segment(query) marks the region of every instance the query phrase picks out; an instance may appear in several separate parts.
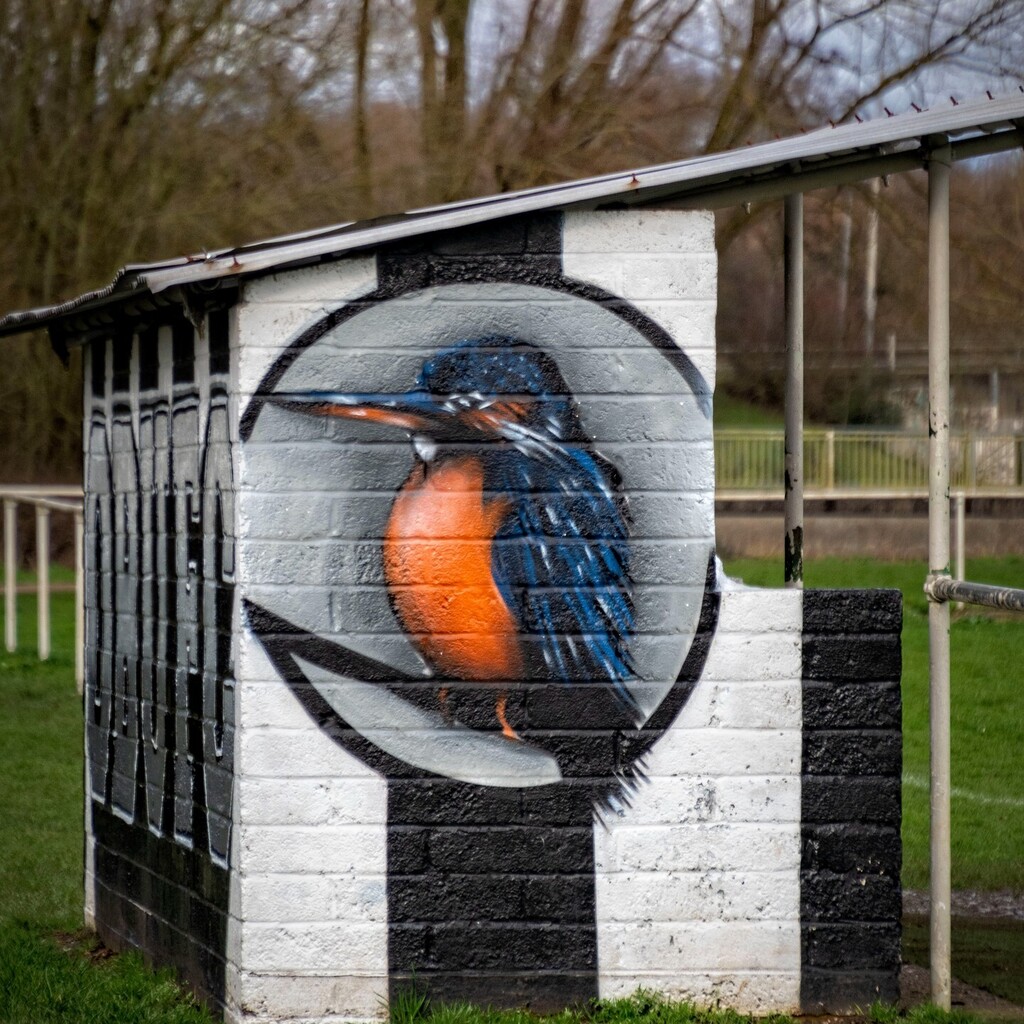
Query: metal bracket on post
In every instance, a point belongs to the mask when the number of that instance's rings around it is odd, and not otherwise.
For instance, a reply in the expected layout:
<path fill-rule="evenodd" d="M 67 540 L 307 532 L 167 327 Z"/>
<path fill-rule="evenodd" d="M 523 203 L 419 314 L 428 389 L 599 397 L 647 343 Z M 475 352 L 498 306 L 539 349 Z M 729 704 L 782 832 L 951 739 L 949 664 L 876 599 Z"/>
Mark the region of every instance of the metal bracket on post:
<path fill-rule="evenodd" d="M 803 194 L 796 193 L 786 196 L 784 242 L 786 358 L 784 471 L 785 475 L 784 520 L 784 578 L 786 588 L 803 588 L 804 480 L 803 446 L 804 385 Z"/>

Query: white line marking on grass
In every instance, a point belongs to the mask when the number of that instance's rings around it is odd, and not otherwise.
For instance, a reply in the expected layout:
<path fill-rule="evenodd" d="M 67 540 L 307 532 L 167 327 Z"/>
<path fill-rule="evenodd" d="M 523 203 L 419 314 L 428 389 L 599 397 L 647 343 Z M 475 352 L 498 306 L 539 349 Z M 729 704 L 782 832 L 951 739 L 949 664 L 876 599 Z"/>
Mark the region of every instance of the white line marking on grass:
<path fill-rule="evenodd" d="M 1024 798 L 1004 796 L 992 796 L 975 792 L 954 786 L 950 790 L 950 796 L 985 805 L 1004 806 L 1024 808 Z M 923 775 L 908 773 L 904 773 L 902 780 L 904 785 L 917 789 L 926 790 L 930 788 L 929 779 Z"/>

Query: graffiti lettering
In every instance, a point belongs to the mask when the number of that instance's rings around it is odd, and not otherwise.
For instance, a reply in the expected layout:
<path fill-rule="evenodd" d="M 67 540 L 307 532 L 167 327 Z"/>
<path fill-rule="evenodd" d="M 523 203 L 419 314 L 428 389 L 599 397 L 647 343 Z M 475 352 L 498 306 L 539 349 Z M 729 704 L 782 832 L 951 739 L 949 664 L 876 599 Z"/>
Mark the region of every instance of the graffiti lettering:
<path fill-rule="evenodd" d="M 92 344 L 93 374 L 86 466 L 87 482 L 87 692 L 90 797 L 127 823 L 139 825 L 226 865 L 230 835 L 234 681 L 230 642 L 234 601 L 233 487 L 227 397 L 226 335 L 211 338 L 210 374 L 197 373 L 193 328 L 182 321 L 159 331 L 153 329 Z"/>

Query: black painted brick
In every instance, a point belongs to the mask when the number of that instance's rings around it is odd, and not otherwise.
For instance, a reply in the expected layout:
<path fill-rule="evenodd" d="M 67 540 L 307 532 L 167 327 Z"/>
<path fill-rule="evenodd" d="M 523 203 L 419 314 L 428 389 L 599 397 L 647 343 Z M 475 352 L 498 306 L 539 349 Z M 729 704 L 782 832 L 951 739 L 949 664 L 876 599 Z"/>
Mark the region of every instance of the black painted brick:
<path fill-rule="evenodd" d="M 866 874 L 899 874 L 902 851 L 898 827 L 871 826 L 849 823 L 824 825 L 804 825 L 802 831 L 802 863 L 805 871 L 831 871 L 839 873 L 854 872 Z"/>
<path fill-rule="evenodd" d="M 849 971 L 868 970 L 885 970 L 900 960 L 900 925 L 898 921 L 883 923 L 816 923 L 802 930 L 802 962 L 807 967 Z"/>
<path fill-rule="evenodd" d="M 864 970 L 853 973 L 847 971 L 817 969 L 804 966 L 801 976 L 801 1001 L 803 1013 L 813 1015 L 851 1013 L 862 1011 L 874 1001 L 890 1004 L 898 1003 L 900 996 L 898 973 L 889 969 L 877 971 Z"/>
<path fill-rule="evenodd" d="M 427 855 L 427 846 L 428 830 L 424 828 L 404 828 L 389 826 L 387 854 L 387 867 L 389 876 L 395 874 L 412 874 L 424 872 L 428 864 Z"/>
<path fill-rule="evenodd" d="M 513 966 L 537 970 L 595 970 L 597 966 L 597 943 L 595 926 L 538 924 L 480 925 L 475 922 L 469 926 L 443 925 L 438 930 L 435 960 L 441 970 L 506 969 Z"/>
<path fill-rule="evenodd" d="M 570 875 L 551 877 L 537 876 L 524 879 L 522 895 L 523 920 L 559 921 L 569 923 L 594 922 L 594 875 L 589 873 L 576 876 Z"/>
<path fill-rule="evenodd" d="M 902 706 L 899 684 L 895 682 L 873 683 L 860 682 L 848 683 L 806 682 L 803 691 L 803 718 L 805 730 L 832 729 L 899 729 L 901 724 Z"/>
<path fill-rule="evenodd" d="M 900 961 L 901 773 L 900 630 L 902 625 L 901 596 L 891 591 L 808 591 L 804 595 L 801 915 L 802 921 L 801 1007 L 805 1013 L 843 1012 L 879 999 L 897 999 Z"/>
<path fill-rule="evenodd" d="M 521 803 L 518 790 L 472 786 L 446 779 L 424 778 L 392 780 L 390 787 L 388 820 L 390 825 L 422 825 L 450 823 L 456 821 L 468 824 L 503 824 L 520 819 Z"/>
<path fill-rule="evenodd" d="M 593 828 L 565 828 L 553 829 L 541 826 L 534 829 L 523 827 L 513 829 L 484 827 L 471 829 L 467 828 L 437 829 L 431 832 L 428 843 L 428 855 L 431 865 L 441 870 L 471 873 L 490 873 L 498 863 L 508 872 L 528 872 L 543 864 L 545 871 L 556 873 L 578 873 L 593 869 Z"/>
<path fill-rule="evenodd" d="M 802 881 L 801 900 L 803 907 L 814 914 L 816 922 L 893 922 L 901 915 L 901 887 L 898 879 L 890 875 L 868 875 L 856 873 L 840 874 L 824 871 L 806 873 Z"/>
<path fill-rule="evenodd" d="M 508 921 L 520 919 L 522 912 L 522 878 L 500 874 L 486 875 L 458 875 L 449 873 L 442 876 L 430 873 L 410 876 L 390 875 L 388 881 L 389 918 L 391 922 L 425 923 L 474 919 L 479 916 L 479 908 L 485 904 L 492 909 L 490 919 Z M 444 900 L 438 900 L 438 889 L 444 890 Z"/>
<path fill-rule="evenodd" d="M 902 747 L 900 733 L 894 730 L 806 730 L 803 742 L 803 770 L 806 775 L 861 776 L 899 776 L 902 762 Z"/>
<path fill-rule="evenodd" d="M 815 681 L 898 681 L 901 674 L 901 650 L 899 637 L 895 635 L 882 635 L 862 634 L 827 636 L 804 634 L 804 679 Z"/>
<path fill-rule="evenodd" d="M 92 812 L 95 847 L 95 890 L 97 931 L 110 948 L 138 947 L 152 961 L 173 966 L 211 1008 L 222 1009 L 224 999 L 224 961 L 229 883 L 228 871 L 212 863 L 206 854 L 188 849 L 175 842 L 154 835 L 144 826 L 127 824 L 101 805 L 93 804 Z"/>
<path fill-rule="evenodd" d="M 858 822 L 868 824 L 890 825 L 901 820 L 901 786 L 899 777 L 885 776 L 850 778 L 826 775 L 816 776 L 805 775 L 802 781 L 803 820 L 805 824 L 816 823 L 843 823 Z"/>
<path fill-rule="evenodd" d="M 803 614 L 803 629 L 805 633 L 821 635 L 877 634 L 899 634 L 902 627 L 902 595 L 898 590 L 879 589 L 875 590 L 806 590 Z"/>
<path fill-rule="evenodd" d="M 597 998 L 596 972 L 592 971 L 567 971 L 549 972 L 540 970 L 516 971 L 507 970 L 475 972 L 390 972 L 389 989 L 392 1001 L 401 993 L 410 989 L 424 993 L 438 1003 L 468 1003 L 505 1009 L 527 1009 L 536 1013 L 556 1013 L 568 1006 L 585 1004 Z"/>

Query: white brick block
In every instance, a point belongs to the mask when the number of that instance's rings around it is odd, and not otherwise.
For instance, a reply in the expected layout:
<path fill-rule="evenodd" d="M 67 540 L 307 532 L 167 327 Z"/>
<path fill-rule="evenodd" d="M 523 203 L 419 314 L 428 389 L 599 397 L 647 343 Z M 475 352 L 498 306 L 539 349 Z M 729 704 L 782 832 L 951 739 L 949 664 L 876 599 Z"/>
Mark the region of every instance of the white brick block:
<path fill-rule="evenodd" d="M 595 884 L 601 920 L 611 922 L 675 922 L 728 921 L 793 921 L 799 917 L 800 880 L 793 871 L 767 869 L 760 871 L 649 872 L 597 873 Z"/>
<path fill-rule="evenodd" d="M 760 823 L 700 824 L 671 825 L 634 825 L 616 828 L 605 843 L 595 844 L 596 867 L 599 872 L 632 871 L 761 871 L 769 864 L 775 870 L 798 869 L 800 856 L 797 827 L 788 824 Z"/>
<path fill-rule="evenodd" d="M 251 924 L 246 926 L 243 948 L 247 970 L 257 973 L 273 974 L 318 974 L 337 973 L 341 968 L 361 974 L 377 975 L 387 963 L 387 926 L 380 924 L 354 925 L 347 922 L 326 924 L 284 925 Z"/>
<path fill-rule="evenodd" d="M 723 593 L 720 614 L 718 632 L 748 634 L 753 635 L 768 632 L 784 632 L 800 634 L 802 630 L 802 613 L 803 593 L 798 590 L 769 590 L 752 588 L 744 590 L 731 590 Z"/>
<path fill-rule="evenodd" d="M 622 294 L 622 265 L 619 259 L 610 258 L 609 254 L 602 252 L 582 252 L 570 254 L 566 253 L 563 257 L 563 265 L 566 275 L 571 278 L 589 283 L 597 284 L 607 291 L 617 295 Z"/>
<path fill-rule="evenodd" d="M 794 775 L 770 776 L 747 776 L 683 775 L 675 777 L 660 777 L 644 789 L 642 807 L 644 824 L 670 824 L 704 822 L 800 822 L 800 779 Z M 631 808 L 625 806 L 617 813 L 603 812 L 602 819 L 610 829 L 622 822 L 627 828 L 631 818 Z"/>
<path fill-rule="evenodd" d="M 313 1009 L 319 1019 L 354 1020 L 377 1020 L 386 1017 L 388 982 L 385 962 L 381 974 L 326 976 L 303 974 L 296 976 L 281 976 L 243 972 L 238 981 L 238 1002 L 248 1024 L 266 1021 L 307 1020 Z"/>
<path fill-rule="evenodd" d="M 238 830 L 239 870 L 244 874 L 293 873 L 321 873 L 379 875 L 386 871 L 386 837 L 384 829 L 370 826 L 319 826 L 314 828 L 285 826 L 241 826 Z"/>
<path fill-rule="evenodd" d="M 307 826 L 331 825 L 386 824 L 387 802 L 386 783 L 367 768 L 365 778 L 247 778 L 240 790 L 240 816 L 247 825 L 272 824 Z"/>
<path fill-rule="evenodd" d="M 247 733 L 252 729 L 271 727 L 283 729 L 307 729 L 312 723 L 311 718 L 284 681 L 277 677 L 266 680 L 247 681 L 236 686 L 236 727 L 239 732 Z"/>
<path fill-rule="evenodd" d="M 269 874 L 265 875 L 245 875 L 239 881 L 239 911 L 245 922 L 316 922 L 335 921 L 387 923 L 386 876 L 346 876 L 295 874 Z"/>
<path fill-rule="evenodd" d="M 346 922 L 291 924 L 286 925 L 253 923 L 246 925 L 243 940 L 244 963 L 247 970 L 257 973 L 338 973 L 345 971 L 374 975 L 386 972 L 386 924 L 355 924 Z"/>
<path fill-rule="evenodd" d="M 778 632 L 749 634 L 743 633 L 722 632 L 716 634 L 703 676 L 701 681 L 726 681 L 737 679 L 759 678 L 766 681 L 799 679 L 801 671 L 801 639 L 799 634 Z"/>
<path fill-rule="evenodd" d="M 694 728 L 675 727 L 669 730 L 648 756 L 645 763 L 645 773 L 654 780 L 660 777 L 723 775 L 798 775 L 800 770 L 801 735 L 799 730 L 711 729 L 704 725 Z"/>
<path fill-rule="evenodd" d="M 631 300 L 714 300 L 716 296 L 717 260 L 713 252 L 709 254 L 693 254 L 660 256 L 623 255 L 621 264 L 622 294 Z M 686 339 L 677 339 L 682 347 Z"/>
<path fill-rule="evenodd" d="M 761 1016 L 774 1012 L 799 1012 L 800 970 L 761 971 L 738 970 L 734 971 L 601 972 L 599 992 L 602 1000 L 629 996 L 639 988 L 657 991 L 669 998 L 715 1008 L 726 1006 L 739 1012 Z"/>
<path fill-rule="evenodd" d="M 563 250 L 567 257 L 585 253 L 698 253 L 714 251 L 714 215 L 707 211 L 685 211 L 632 209 L 617 211 L 566 211 L 563 224 Z"/>
<path fill-rule="evenodd" d="M 366 769 L 361 763 L 337 744 L 311 721 L 306 729 L 283 729 L 263 728 L 246 730 L 237 743 L 237 770 L 248 776 L 261 776 L 273 778 L 297 777 L 342 778 L 350 776 L 365 777 Z"/>
<path fill-rule="evenodd" d="M 767 683 L 748 679 L 742 681 L 709 683 L 703 697 L 708 712 L 707 725 L 713 728 L 721 727 L 743 729 L 761 728 L 772 729 L 801 729 L 801 697 L 795 686 L 777 683 Z"/>
<path fill-rule="evenodd" d="M 799 923 L 720 921 L 716 922 L 676 922 L 605 923 L 600 926 L 599 943 L 603 971 L 643 971 L 655 963 L 664 971 L 707 971 L 786 970 L 799 957 L 800 939 Z"/>
<path fill-rule="evenodd" d="M 376 261 L 373 255 L 349 257 L 312 267 L 285 271 L 245 282 L 242 298 L 243 303 L 286 303 L 319 302 L 335 304 L 372 290 L 376 285 Z"/>
<path fill-rule="evenodd" d="M 242 304 L 236 307 L 237 330 L 242 341 L 237 357 L 237 392 L 244 406 L 248 399 L 258 388 L 261 381 L 286 346 L 306 328 L 320 319 L 340 303 L 304 302 L 293 304 Z"/>

